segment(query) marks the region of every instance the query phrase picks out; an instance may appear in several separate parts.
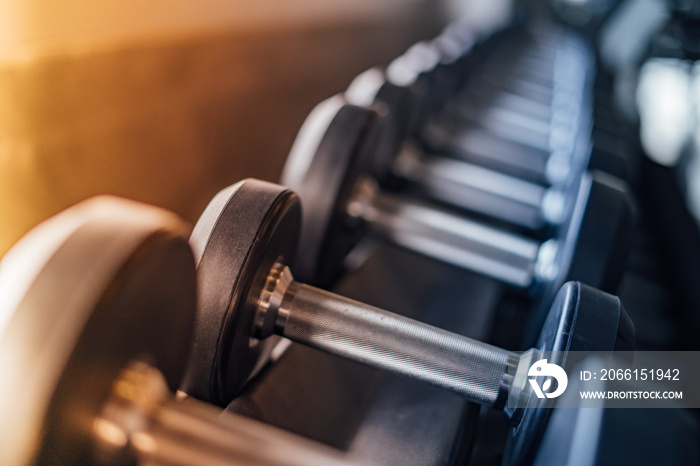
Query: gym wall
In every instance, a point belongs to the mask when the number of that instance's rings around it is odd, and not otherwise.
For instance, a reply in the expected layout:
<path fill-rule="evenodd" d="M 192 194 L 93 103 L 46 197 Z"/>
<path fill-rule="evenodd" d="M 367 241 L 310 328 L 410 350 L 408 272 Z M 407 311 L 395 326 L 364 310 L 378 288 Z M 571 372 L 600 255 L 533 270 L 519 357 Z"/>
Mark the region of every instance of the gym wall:
<path fill-rule="evenodd" d="M 425 0 L 347 0 L 332 2 L 317 0 L 256 2 L 252 0 L 209 0 L 197 2 L 181 0 L 89 2 L 85 0 L 23 2 L 13 0 L 0 5 L 0 257 L 33 225 L 74 203 L 98 193 L 110 193 L 166 207 L 193 221 L 215 192 L 234 181 L 250 176 L 276 181 L 295 134 L 311 108 L 322 99 L 343 89 L 358 72 L 399 55 L 410 43 L 438 32 L 450 13 L 438 3 Z"/>

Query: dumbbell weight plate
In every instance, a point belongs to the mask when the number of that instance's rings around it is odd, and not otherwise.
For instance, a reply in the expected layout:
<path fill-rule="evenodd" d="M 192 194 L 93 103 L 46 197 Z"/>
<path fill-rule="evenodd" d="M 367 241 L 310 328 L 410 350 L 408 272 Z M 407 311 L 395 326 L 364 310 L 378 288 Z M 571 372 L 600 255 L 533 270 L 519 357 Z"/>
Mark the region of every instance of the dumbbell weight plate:
<path fill-rule="evenodd" d="M 225 406 L 236 396 L 254 372 L 254 368 L 265 363 L 269 354 L 257 350 L 252 342 L 253 320 L 258 307 L 258 300 L 273 264 L 283 258 L 296 271 L 292 263 L 302 218 L 302 209 L 297 196 L 277 185 L 253 180 L 244 180 L 218 193 L 209 204 L 194 228 L 190 241 L 195 251 L 195 258 L 199 257 L 197 269 L 200 299 L 198 321 L 210 324 L 199 323 L 195 333 L 195 345 L 182 389 L 187 393 L 208 402 Z"/>
<path fill-rule="evenodd" d="M 298 203 L 290 203 L 291 193 L 280 191 L 274 184 L 253 185 L 241 182 L 223 190 L 213 199 L 195 227 L 190 240 L 195 256 L 197 266 L 199 293 L 199 308 L 193 349 L 190 358 L 190 369 L 183 383 L 183 388 L 188 394 L 223 406 L 229 403 L 232 398 L 268 358 L 279 338 L 272 338 L 262 341 L 249 338 L 253 324 L 253 313 L 248 311 L 258 305 L 254 300 L 262 292 L 266 279 L 261 270 L 269 270 L 277 260 L 294 261 L 299 232 L 301 216 Z M 233 198 L 246 202 L 232 203 Z"/>
<path fill-rule="evenodd" d="M 4 375 L 0 388 L 0 464 L 26 464 L 33 461 L 50 464 L 87 464 L 94 461 L 89 441 L 91 425 L 112 391 L 112 383 L 127 363 L 139 358 L 159 368 L 173 391 L 178 387 L 190 345 L 194 317 L 196 285 L 192 255 L 184 236 L 188 229 L 176 217 L 159 209 L 110 198 L 99 198 L 78 205 L 39 226 L 6 255 L 0 268 L 0 295 L 10 298 L 0 303 L 2 316 L 9 316 L 0 332 L 0 372 Z"/>
<path fill-rule="evenodd" d="M 566 229 L 559 233 L 560 242 L 565 245 L 565 253 L 569 258 L 566 277 L 560 277 L 561 283 L 571 280 L 581 281 L 593 287 L 615 294 L 623 275 L 630 246 L 630 240 L 635 220 L 635 206 L 624 182 L 606 173 L 594 171 L 588 192 L 581 191 Z M 545 294 L 537 304 L 530 317 L 523 341 L 526 346 L 533 343 L 549 311 L 549 303 L 558 289 L 556 285 L 548 289 L 549 299 Z M 565 264 L 565 255 L 561 264 Z"/>
<path fill-rule="evenodd" d="M 368 108 L 347 105 L 343 99 L 328 99 L 324 104 L 328 116 L 333 112 L 335 116 L 326 119 L 327 125 L 320 124 L 314 127 L 315 137 L 320 141 L 317 146 L 309 149 L 312 153 L 306 171 L 300 172 L 285 168 L 281 183 L 295 191 L 303 200 L 303 233 L 300 240 L 298 257 L 293 272 L 299 279 L 309 283 L 330 283 L 337 272 L 337 267 L 362 235 L 362 229 L 348 224 L 346 209 L 352 195 L 357 179 L 368 171 L 373 164 L 373 154 L 368 151 L 378 136 L 374 131 L 377 113 Z M 285 166 L 295 167 L 303 157 L 309 157 L 309 153 L 291 152 Z M 294 177 L 285 175 L 294 172 Z"/>
<path fill-rule="evenodd" d="M 374 167 L 372 173 L 381 174 L 389 173 L 395 158 L 404 139 L 412 130 L 411 126 L 416 118 L 415 114 L 417 97 L 414 90 L 409 86 L 400 86 L 388 81 L 380 68 L 376 67 L 363 72 L 354 79 L 344 94 L 346 100 L 356 105 L 366 107 L 379 106 L 385 106 L 388 112 L 381 122 L 385 127 L 381 130 L 383 134 L 378 142 L 379 146 L 373 156 L 372 163 Z M 282 176 L 282 179 L 292 181 L 287 176 Z M 313 119 L 310 114 L 306 121 Z M 326 125 L 331 120 L 327 118 Z M 341 98 L 336 96 L 335 101 Z M 337 106 L 335 112 L 339 111 Z"/>
<path fill-rule="evenodd" d="M 236 189 L 225 189 L 214 198 L 203 214 L 204 219 L 217 218 L 216 222 L 205 221 L 206 226 L 195 228 L 192 241 L 208 249 L 212 248 L 221 259 L 206 269 L 199 268 L 200 283 L 215 281 L 226 275 L 235 277 L 228 287 L 216 291 L 228 294 L 229 289 L 237 290 L 250 289 L 246 284 L 263 282 L 269 277 L 271 257 L 286 257 L 289 250 L 284 238 L 294 236 L 290 230 L 298 228 L 300 219 L 299 199 L 284 188 L 257 180 L 247 180 L 238 184 Z M 565 286 L 543 327 L 538 346 L 541 350 L 558 351 L 585 349 L 610 350 L 615 347 L 619 329 L 625 330 L 618 322 L 625 315 L 616 297 L 595 303 L 596 309 L 581 312 L 582 304 L 591 306 L 589 295 L 597 297 L 600 293 L 588 287 L 572 283 Z M 231 339 L 221 339 L 221 329 L 198 329 L 210 332 L 201 339 L 215 342 L 219 339 L 227 343 L 210 348 L 210 352 L 216 351 L 220 360 L 239 361 L 262 357 L 248 344 L 254 331 L 250 323 L 257 313 L 260 294 L 257 290 L 250 295 L 236 301 L 235 306 L 225 302 L 220 303 L 218 308 L 206 308 L 207 317 L 213 321 L 228 322 L 233 315 L 246 326 L 239 328 L 228 328 Z M 206 400 L 221 404 L 229 402 L 240 388 L 238 381 L 247 379 L 251 374 L 249 366 L 226 367 L 241 374 L 230 372 L 225 376 L 205 378 L 202 383 L 211 385 L 209 389 L 198 388 L 201 393 L 214 394 L 217 398 Z M 526 409 L 520 424 L 535 426 L 513 429 L 511 442 L 515 442 L 510 454 L 514 457 L 527 453 L 526 448 L 536 442 L 547 419 L 538 409 Z M 245 239 L 256 246 L 266 250 L 266 254 L 251 257 L 237 238 Z M 240 210 L 259 212 L 257 224 L 252 225 L 240 217 Z M 207 243 L 207 238 L 227 237 L 232 241 Z M 212 361 L 203 373 L 216 372 L 216 362 Z M 245 269 L 230 273 L 231 264 L 242 264 Z M 203 361 L 191 360 L 193 371 L 202 372 L 198 366 Z M 540 400 L 531 400 L 531 407 L 541 406 Z M 284 235 L 275 235 L 272 230 L 285 231 Z M 250 236 L 249 231 L 266 232 Z M 228 383 L 226 376 L 233 378 L 235 383 Z M 269 243 L 265 243 L 265 238 L 275 238 Z M 606 326 L 601 332 L 600 325 Z"/>
<path fill-rule="evenodd" d="M 592 292 L 591 288 L 578 282 L 568 283 L 558 294 L 542 326 L 535 346 L 549 356 L 548 362 L 567 368 L 567 353 L 573 351 L 600 351 L 604 348 L 620 351 L 634 351 L 635 328 L 618 297 Z M 531 439 L 543 437 L 551 413 L 551 409 L 544 409 L 554 405 L 554 399 L 539 399 L 531 392 L 519 424 L 511 429 L 504 455 L 503 465 L 516 466 L 530 464 L 536 452 L 536 444 Z"/>

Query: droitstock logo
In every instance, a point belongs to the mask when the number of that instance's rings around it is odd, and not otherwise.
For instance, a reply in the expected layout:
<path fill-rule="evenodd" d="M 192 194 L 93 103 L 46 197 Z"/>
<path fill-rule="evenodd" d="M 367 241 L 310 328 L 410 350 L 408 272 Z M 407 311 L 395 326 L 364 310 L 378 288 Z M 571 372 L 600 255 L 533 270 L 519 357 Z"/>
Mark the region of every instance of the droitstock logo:
<path fill-rule="evenodd" d="M 566 373 L 561 367 L 556 364 L 551 363 L 547 363 L 547 359 L 540 359 L 531 366 L 528 371 L 529 382 L 531 386 L 538 398 L 556 398 L 563 394 L 568 384 L 568 377 Z M 536 378 L 542 378 L 547 377 L 541 387 Z M 551 392 L 553 379 L 557 381 L 555 390 Z"/>

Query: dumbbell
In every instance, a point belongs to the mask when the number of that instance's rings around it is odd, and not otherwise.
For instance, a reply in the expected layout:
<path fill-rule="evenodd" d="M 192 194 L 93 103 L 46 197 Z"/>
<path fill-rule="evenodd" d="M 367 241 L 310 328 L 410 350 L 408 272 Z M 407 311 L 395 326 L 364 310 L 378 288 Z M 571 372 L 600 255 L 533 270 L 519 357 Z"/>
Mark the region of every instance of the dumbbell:
<path fill-rule="evenodd" d="M 562 51 L 555 74 L 554 89 L 550 90 L 548 86 L 531 83 L 529 88 L 522 88 L 523 79 L 512 70 L 492 79 L 485 80 L 482 72 L 475 72 L 476 79 L 465 86 L 463 92 L 468 98 L 457 99 L 440 118 L 430 121 L 419 137 L 429 152 L 446 154 L 541 183 L 558 184 L 568 179 L 570 165 L 586 167 L 588 153 L 587 144 L 591 129 L 591 109 L 586 95 L 589 91 L 591 60 L 568 58 Z M 488 83 L 489 88 L 478 82 L 479 77 Z"/>
<path fill-rule="evenodd" d="M 541 133 L 548 133 L 551 125 L 557 121 L 567 122 L 562 117 L 569 118 L 578 111 L 589 85 L 591 75 L 592 59 L 570 40 L 564 40 L 556 54 L 546 62 L 529 60 L 525 57 L 508 58 L 497 55 L 479 66 L 472 75 L 470 80 L 448 109 L 448 114 L 458 123 L 477 120 L 480 125 L 493 128 L 493 131 L 502 131 L 505 124 L 508 129 L 520 127 L 523 121 L 528 123 L 528 127 Z M 495 99 L 501 94 L 510 98 L 501 100 Z M 483 113 L 480 109 L 487 109 L 491 112 Z M 499 63 L 494 66 L 494 59 L 498 59 Z"/>
<path fill-rule="evenodd" d="M 462 86 L 473 67 L 473 62 L 488 51 L 489 45 L 484 37 L 480 37 L 472 29 L 459 22 L 454 22 L 446 27 L 437 37 L 428 41 L 421 41 L 413 45 L 403 54 L 391 62 L 386 69 L 387 79 L 395 85 L 404 88 L 412 88 L 419 98 L 412 111 L 417 113 L 412 120 L 417 123 L 433 113 L 442 109 L 447 101 L 453 99 Z M 499 33 L 500 29 L 495 29 L 488 34 L 492 36 Z"/>
<path fill-rule="evenodd" d="M 301 208 L 298 196 L 278 185 L 249 179 L 224 189 L 214 197 L 194 227 L 190 241 L 195 254 L 199 284 L 199 311 L 194 346 L 183 388 L 188 394 L 216 404 L 228 404 L 259 366 L 266 352 L 258 347 L 275 335 L 346 358 L 449 390 L 469 401 L 504 411 L 514 426 L 509 436 L 508 454 L 516 464 L 532 454 L 547 420 L 549 401 L 533 395 L 526 380 L 530 364 L 548 356 L 551 362 L 565 366 L 567 351 L 604 351 L 631 349 L 634 332 L 633 326 L 617 298 L 576 282 L 566 283 L 555 299 L 535 348 L 519 354 L 439 329 L 296 281 L 290 272 L 301 220 Z"/>
<path fill-rule="evenodd" d="M 549 162 L 550 171 L 555 171 L 560 184 L 548 187 L 475 164 L 434 153 L 427 153 L 407 139 L 401 114 L 406 105 L 405 98 L 406 92 L 386 80 L 378 69 L 371 69 L 359 75 L 352 83 L 344 95 L 349 103 L 367 107 L 380 106 L 379 132 L 372 160 L 374 177 L 382 184 L 389 174 L 409 181 L 411 185 L 429 197 L 454 206 L 472 211 L 533 230 L 538 230 L 548 227 L 556 227 L 566 222 L 567 215 L 574 201 L 581 173 L 585 167 L 582 161 L 573 168 L 568 157 L 560 158 L 553 157 Z M 309 119 L 323 119 L 324 111 L 310 113 Z M 311 121 L 308 125 L 320 131 L 322 124 Z M 300 138 L 311 137 L 311 130 L 299 134 Z M 328 108 L 333 104 L 321 103 L 321 107 Z M 339 99 L 331 99 L 332 103 L 339 105 Z"/>
<path fill-rule="evenodd" d="M 572 166 L 600 169 L 626 180 L 630 178 L 629 158 L 617 148 L 625 140 L 618 136 L 619 126 L 615 126 L 615 119 L 607 115 L 597 115 L 596 118 L 583 120 L 588 126 L 592 122 L 591 128 L 584 126 L 577 136 L 578 140 L 570 146 L 565 146 L 567 132 L 563 132 L 561 137 L 555 139 L 561 141 L 560 150 L 542 149 L 496 136 L 492 133 L 475 125 L 460 128 L 457 135 L 447 129 L 442 121 L 430 121 L 423 130 L 420 140 L 423 144 L 412 148 L 426 156 L 441 156 L 445 155 L 492 169 L 543 185 L 560 185 L 566 183 L 576 171 Z M 508 105 L 521 111 L 525 114 L 540 113 L 543 120 L 549 111 L 549 106 L 528 101 L 517 95 L 506 93 L 500 93 L 490 99 L 491 103 L 497 105 Z"/>
<path fill-rule="evenodd" d="M 398 167 L 414 167 L 412 173 L 404 173 L 427 185 L 426 189 L 447 202 L 469 208 L 464 202 L 489 189 L 500 198 L 510 197 L 510 204 L 520 196 L 512 189 L 498 189 L 504 184 L 514 186 L 523 185 L 523 182 L 510 177 L 505 178 L 496 170 L 484 171 L 488 166 L 509 173 L 507 164 L 526 168 L 536 182 L 557 185 L 547 198 L 561 198 L 562 187 L 572 182 L 587 165 L 589 152 L 586 147 L 588 132 L 582 127 L 578 142 L 575 135 L 556 131 L 553 140 L 560 150 L 553 151 L 536 149 L 510 142 L 481 130 L 469 129 L 469 134 L 476 134 L 477 142 L 474 148 L 486 161 L 477 158 L 473 164 L 458 165 L 454 158 L 442 156 L 439 147 L 435 150 L 423 150 L 424 144 L 412 144 L 409 137 L 415 130 L 415 121 L 420 120 L 419 113 L 420 94 L 415 92 L 409 83 L 417 82 L 417 78 L 408 79 L 407 83 L 397 84 L 395 79 L 390 79 L 393 63 L 386 72 L 388 77 L 378 68 L 371 69 L 357 77 L 351 84 L 345 94 L 349 102 L 358 105 L 367 106 L 379 103 L 386 106 L 388 111 L 386 134 L 394 134 L 386 141 L 388 146 L 378 150 L 376 159 L 377 174 L 388 172 L 393 162 L 399 146 L 403 146 L 402 160 L 410 163 L 397 163 Z M 429 134 L 437 134 L 448 139 L 442 120 L 451 120 L 447 117 L 429 122 L 425 132 L 429 141 L 436 139 Z M 579 115 L 579 110 L 560 111 L 555 114 Z M 469 185 L 472 180 L 480 184 L 475 194 Z M 476 202 L 483 210 L 499 211 L 488 207 L 484 202 Z M 466 171 L 466 187 L 460 186 L 459 180 Z M 526 194 L 522 197 L 526 204 L 531 204 L 533 199 Z M 415 163 L 416 159 L 429 162 L 428 166 Z M 536 193 L 543 190 L 534 186 L 528 191 Z M 518 171 L 509 170 L 516 175 L 523 175 Z M 522 115 L 518 118 L 532 119 Z M 445 152 L 453 152 L 448 147 Z M 578 143 L 579 150 L 574 149 Z"/>
<path fill-rule="evenodd" d="M 318 106 L 315 117 L 305 123 L 286 163 L 281 183 L 297 192 L 304 204 L 304 218 L 300 248 L 295 272 L 302 280 L 324 285 L 331 283 L 345 257 L 363 235 L 366 228 L 398 245 L 450 264 L 477 272 L 530 291 L 548 303 L 566 278 L 577 279 L 607 291 L 614 291 L 622 271 L 631 224 L 632 210 L 628 193 L 617 181 L 601 173 L 582 177 L 569 220 L 558 229 L 555 237 L 543 242 L 481 222 L 398 194 L 382 191 L 371 178 L 376 111 L 345 104 L 339 97 Z"/>
<path fill-rule="evenodd" d="M 438 50 L 425 40 L 412 46 L 402 55 L 393 60 L 387 67 L 386 72 L 388 81 L 401 90 L 406 90 L 405 95 L 407 99 L 404 116 L 404 122 L 408 128 L 416 128 L 432 114 L 444 105 L 444 101 L 454 93 L 458 84 L 459 74 L 451 72 L 440 66 L 440 54 Z"/>
<path fill-rule="evenodd" d="M 507 25 L 500 25 L 486 35 L 483 30 L 481 36 L 462 23 L 455 22 L 444 29 L 442 33 L 433 40 L 418 42 L 390 63 L 385 70 L 387 81 L 397 87 L 408 90 L 409 98 L 413 100 L 402 115 L 409 124 L 410 132 L 425 121 L 431 114 L 442 109 L 447 100 L 454 100 L 456 95 L 483 56 L 488 56 L 493 48 L 501 44 Z M 536 53 L 532 58 L 539 59 Z"/>
<path fill-rule="evenodd" d="M 134 464 L 203 465 L 208 464 L 323 465 L 346 464 L 334 450 L 242 417 L 222 414 L 219 409 L 193 399 L 179 402 L 171 394 L 179 385 L 191 345 L 196 308 L 196 280 L 192 254 L 185 236 L 190 229 L 173 215 L 156 208 L 114 198 L 100 198 L 77 205 L 36 228 L 8 253 L 0 265 L 0 370 L 3 375 L 0 390 L 0 463 L 8 466 L 31 464 Z"/>
<path fill-rule="evenodd" d="M 459 101 L 469 100 L 469 109 L 474 107 L 473 100 L 496 95 L 503 92 L 517 95 L 534 103 L 551 105 L 553 96 L 559 91 L 579 93 L 582 85 L 586 80 L 586 75 L 590 74 L 589 67 L 592 63 L 590 53 L 580 40 L 568 33 L 554 30 L 538 33 L 519 28 L 509 32 L 509 40 L 501 41 L 486 54 L 481 57 L 478 68 L 469 74 L 469 81 L 464 90 L 465 92 L 454 99 L 456 108 L 460 106 Z M 512 109 L 507 105 L 500 108 L 506 110 Z M 512 110 L 523 110 L 516 107 Z"/>
<path fill-rule="evenodd" d="M 483 43 L 475 43 L 473 38 L 460 37 L 458 45 L 453 45 L 455 41 L 450 35 L 444 34 L 430 42 L 424 41 L 416 44 L 389 65 L 386 72 L 389 81 L 403 87 L 414 86 L 418 83 L 429 88 L 423 92 L 425 98 L 431 103 L 418 105 L 416 110 L 422 116 L 413 120 L 422 121 L 448 99 L 454 100 L 459 97 L 454 95 L 455 91 L 462 86 L 466 75 L 482 76 L 484 72 L 482 64 L 472 64 L 480 59 L 472 56 L 484 55 L 484 51 L 479 52 L 479 48 L 485 48 Z M 529 63 L 529 67 L 508 63 L 508 74 L 499 69 L 499 78 L 486 80 L 472 77 L 471 87 L 479 87 L 475 96 L 494 95 L 494 87 L 501 88 L 505 85 L 506 89 L 515 81 L 512 75 L 518 76 L 518 80 L 523 81 L 523 74 L 533 75 L 541 81 L 542 75 L 547 73 L 540 70 L 548 65 L 535 58 L 533 63 Z M 579 82 L 581 77 L 577 75 L 572 80 L 572 70 L 565 68 L 568 74 L 562 73 L 561 66 L 552 73 L 560 78 L 555 84 L 566 89 L 576 89 L 575 82 Z M 466 105 L 455 102 L 448 108 L 458 109 L 452 119 L 484 105 L 475 105 L 472 98 Z M 507 106 L 500 106 L 500 111 L 513 116 L 514 111 Z M 517 62 L 525 61 L 529 57 L 517 56 Z M 559 103 L 565 95 L 558 95 L 554 103 Z M 552 85 L 545 78 L 545 88 Z M 473 92 L 465 94 L 474 96 Z M 515 108 L 518 112 L 523 109 Z"/>
<path fill-rule="evenodd" d="M 446 100 L 451 99 L 461 87 L 470 69 L 474 57 L 483 54 L 483 49 L 488 45 L 472 29 L 463 23 L 458 21 L 450 24 L 434 39 L 421 41 L 411 46 L 406 52 L 395 59 L 386 67 L 387 79 L 399 88 L 408 89 L 414 99 L 405 115 L 412 125 L 416 125 L 432 113 L 442 108 Z M 493 35 L 499 31 L 490 31 Z"/>
<path fill-rule="evenodd" d="M 427 194 L 449 204 L 475 211 L 533 229 L 539 229 L 546 225 L 556 225 L 566 220 L 563 215 L 571 201 L 566 194 L 574 190 L 564 181 L 568 178 L 570 183 L 578 178 L 585 165 L 584 159 L 572 167 L 568 156 L 551 158 L 548 163 L 549 180 L 556 179 L 561 185 L 549 188 L 473 164 L 437 154 L 427 154 L 419 149 L 416 144 L 406 144 L 406 122 L 402 116 L 405 112 L 409 91 L 386 80 L 379 69 L 374 68 L 360 75 L 352 82 L 345 95 L 350 103 L 363 106 L 380 105 L 386 106 L 387 113 L 382 119 L 383 130 L 374 155 L 375 176 L 381 180 L 391 171 L 417 184 Z M 317 112 L 309 118 L 317 118 Z"/>

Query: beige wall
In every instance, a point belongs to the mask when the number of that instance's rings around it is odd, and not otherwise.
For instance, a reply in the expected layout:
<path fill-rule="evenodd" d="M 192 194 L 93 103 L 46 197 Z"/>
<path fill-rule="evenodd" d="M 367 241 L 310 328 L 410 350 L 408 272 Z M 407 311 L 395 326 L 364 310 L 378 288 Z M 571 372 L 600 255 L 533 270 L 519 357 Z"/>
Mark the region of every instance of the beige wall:
<path fill-rule="evenodd" d="M 98 2 L 83 0 L 6 0 L 0 3 L 0 56 L 16 56 L 37 50 L 94 47 L 99 44 L 119 42 L 202 31 L 256 29 L 262 27 L 282 27 L 323 23 L 354 23 L 358 21 L 382 21 L 403 16 L 410 16 L 429 2 L 423 0 L 384 0 L 380 1 L 354 0 L 237 0 L 102 0 Z M 434 6 L 441 2 L 430 2 Z"/>
<path fill-rule="evenodd" d="M 0 256 L 34 224 L 77 201 L 98 193 L 112 193 L 171 208 L 193 222 L 215 191 L 247 175 L 275 180 L 298 128 L 313 104 L 343 89 L 359 71 L 397 56 L 413 41 L 436 34 L 444 20 L 437 3 L 415 0 L 326 2 L 320 0 L 256 2 L 249 0 L 87 2 L 83 0 L 27 2 L 5 1 L 0 11 Z"/>

